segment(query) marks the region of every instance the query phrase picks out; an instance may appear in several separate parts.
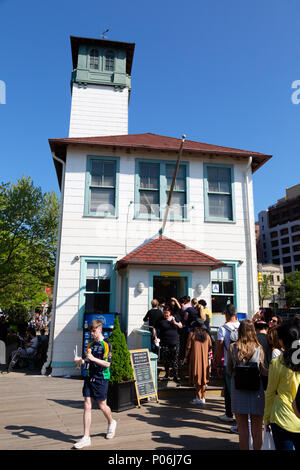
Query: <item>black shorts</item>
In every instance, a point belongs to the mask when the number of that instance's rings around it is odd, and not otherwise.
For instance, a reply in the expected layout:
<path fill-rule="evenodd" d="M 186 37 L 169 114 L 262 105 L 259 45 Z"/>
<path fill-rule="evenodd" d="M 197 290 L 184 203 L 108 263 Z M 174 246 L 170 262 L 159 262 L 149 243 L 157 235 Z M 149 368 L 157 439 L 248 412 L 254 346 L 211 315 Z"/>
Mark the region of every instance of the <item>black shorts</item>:
<path fill-rule="evenodd" d="M 106 400 L 107 396 L 108 387 L 109 381 L 104 379 L 92 378 L 86 377 L 84 383 L 82 392 L 84 397 L 89 397 L 97 400 L 102 401 Z"/>

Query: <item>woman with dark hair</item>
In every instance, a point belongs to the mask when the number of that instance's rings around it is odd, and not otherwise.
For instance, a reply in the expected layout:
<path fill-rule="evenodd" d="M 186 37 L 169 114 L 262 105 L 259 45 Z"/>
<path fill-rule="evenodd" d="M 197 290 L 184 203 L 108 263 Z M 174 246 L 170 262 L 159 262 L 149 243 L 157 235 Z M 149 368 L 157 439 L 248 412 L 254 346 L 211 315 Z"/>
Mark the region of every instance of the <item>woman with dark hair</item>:
<path fill-rule="evenodd" d="M 278 334 L 281 345 L 283 348 L 283 353 L 278 357 L 272 360 L 269 371 L 268 386 L 266 392 L 266 400 L 264 416 L 264 421 L 267 431 L 272 430 L 276 450 L 300 450 L 300 420 L 296 415 L 293 408 L 293 403 L 296 397 L 298 388 L 300 383 L 300 318 L 294 318 L 282 324 L 278 329 Z"/>
<path fill-rule="evenodd" d="M 163 311 L 163 317 L 155 324 L 154 333 L 154 338 L 156 343 L 159 335 L 160 340 L 161 350 L 161 358 L 163 363 L 165 367 L 165 379 L 168 379 L 169 377 L 170 368 L 172 368 L 173 376 L 173 380 L 179 384 L 180 380 L 178 373 L 179 369 L 178 357 L 179 351 L 179 331 L 182 327 L 182 324 L 178 318 L 172 315 L 170 307 L 166 305 Z M 157 331 L 160 333 L 157 336 Z"/>
<path fill-rule="evenodd" d="M 251 423 L 251 430 L 254 450 L 260 450 L 262 445 L 262 431 L 264 408 L 264 393 L 262 381 L 259 378 L 259 374 L 263 372 L 264 354 L 263 350 L 256 336 L 254 325 L 252 321 L 245 319 L 240 324 L 238 332 L 238 340 L 230 346 L 227 362 L 227 370 L 229 375 L 231 375 L 231 402 L 232 412 L 235 414 L 238 428 L 240 450 L 249 450 L 249 436 L 248 415 L 250 415 Z M 236 378 L 238 366 L 248 365 L 257 370 L 258 385 L 257 390 L 252 390 L 251 386 L 242 388 L 237 386 Z"/>
<path fill-rule="evenodd" d="M 283 322 L 281 317 L 277 315 L 272 315 L 272 316 L 269 322 L 269 327 L 270 329 L 276 327 L 280 326 L 282 323 Z"/>
<path fill-rule="evenodd" d="M 211 350 L 212 346 L 211 340 L 204 322 L 200 318 L 191 324 L 195 331 L 190 332 L 188 338 L 184 363 L 189 362 L 189 381 L 190 385 L 195 387 L 196 391 L 196 398 L 191 402 L 197 404 L 205 404 L 205 395 L 206 385 L 209 381 L 209 351 Z"/>
<path fill-rule="evenodd" d="M 268 343 L 271 350 L 271 361 L 282 354 L 282 347 L 279 338 L 278 333 L 278 329 L 279 328 L 275 327 L 274 328 L 270 328 L 268 332 Z"/>

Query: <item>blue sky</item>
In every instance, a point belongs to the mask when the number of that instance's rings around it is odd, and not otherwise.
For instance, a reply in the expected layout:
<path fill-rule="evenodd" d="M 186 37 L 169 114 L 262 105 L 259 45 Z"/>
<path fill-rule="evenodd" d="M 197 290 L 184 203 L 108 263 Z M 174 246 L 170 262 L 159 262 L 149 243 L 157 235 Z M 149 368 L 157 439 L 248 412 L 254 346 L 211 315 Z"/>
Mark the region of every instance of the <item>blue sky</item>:
<path fill-rule="evenodd" d="M 132 92 L 129 111 L 129 133 L 150 132 L 176 137 L 185 133 L 188 139 L 271 154 L 273 158 L 254 174 L 254 198 L 256 214 L 284 196 L 286 188 L 300 183 L 300 104 L 292 104 L 292 83 L 300 78 L 300 30 L 299 26 L 300 4 L 298 0 L 205 0 L 159 0 L 133 0 L 129 2 L 92 0 L 53 0 L 46 2 L 34 0 L 0 0 L 0 82 L 6 86 L 6 104 L 0 104 L 0 146 L 1 164 L 0 181 L 15 181 L 23 174 L 30 177 L 45 191 L 59 191 L 48 142 L 49 138 L 67 137 L 68 133 L 71 100 L 70 81 L 72 67 L 69 36 L 101 37 L 104 30 L 109 28 L 107 39 L 136 43 L 132 72 Z"/>

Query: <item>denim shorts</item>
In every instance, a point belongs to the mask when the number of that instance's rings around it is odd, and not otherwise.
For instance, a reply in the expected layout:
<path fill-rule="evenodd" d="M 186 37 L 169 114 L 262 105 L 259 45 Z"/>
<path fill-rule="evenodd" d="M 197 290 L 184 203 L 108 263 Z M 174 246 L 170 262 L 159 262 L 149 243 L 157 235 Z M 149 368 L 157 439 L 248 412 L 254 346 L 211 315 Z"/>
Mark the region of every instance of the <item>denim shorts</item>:
<path fill-rule="evenodd" d="M 83 390 L 82 389 L 83 397 L 89 397 L 97 400 L 102 401 L 106 400 L 109 382 L 110 381 L 103 379 L 86 377 L 84 381 Z"/>

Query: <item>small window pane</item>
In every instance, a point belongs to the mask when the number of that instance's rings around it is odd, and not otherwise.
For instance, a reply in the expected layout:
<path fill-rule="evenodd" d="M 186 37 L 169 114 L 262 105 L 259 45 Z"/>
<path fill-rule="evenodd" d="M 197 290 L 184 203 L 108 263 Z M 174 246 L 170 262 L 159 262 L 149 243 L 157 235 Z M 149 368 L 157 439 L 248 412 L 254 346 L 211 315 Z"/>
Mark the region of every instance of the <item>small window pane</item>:
<path fill-rule="evenodd" d="M 115 182 L 115 162 L 108 162 L 96 160 L 92 160 L 91 165 L 91 184 L 95 186 L 114 186 Z"/>
<path fill-rule="evenodd" d="M 114 189 L 105 189 L 91 188 L 91 199 L 90 212 L 96 212 L 101 213 L 106 212 L 110 214 L 114 214 L 115 212 L 114 201 L 115 197 L 115 193 Z"/>
<path fill-rule="evenodd" d="M 90 52 L 90 68 L 93 69 L 98 69 L 99 67 L 99 55 L 98 50 L 94 49 L 93 48 Z"/>
<path fill-rule="evenodd" d="M 141 165 L 140 163 L 140 187 L 143 188 L 154 189 L 158 189 L 159 187 L 159 165 L 146 164 L 142 163 Z"/>
<path fill-rule="evenodd" d="M 98 270 L 99 264 L 97 263 L 89 263 L 91 262 L 87 263 L 87 278 L 97 278 L 98 276 Z"/>
<path fill-rule="evenodd" d="M 232 219 L 231 198 L 230 196 L 225 196 L 209 195 L 208 197 L 209 211 L 209 216 L 214 217 L 229 219 Z"/>
<path fill-rule="evenodd" d="M 87 279 L 86 282 L 86 291 L 93 292 L 97 292 L 98 288 L 97 283 L 98 285 L 98 283 L 97 279 Z"/>
<path fill-rule="evenodd" d="M 87 294 L 86 296 L 85 311 L 87 313 L 107 313 L 109 312 L 109 308 L 110 294 Z"/>
<path fill-rule="evenodd" d="M 110 292 L 110 279 L 100 279 L 99 284 L 99 291 L 102 292 Z"/>
<path fill-rule="evenodd" d="M 173 192 L 171 201 L 170 210 L 170 217 L 184 217 L 185 201 L 185 193 L 179 193 Z M 167 192 L 167 199 L 169 195 L 169 192 Z"/>
<path fill-rule="evenodd" d="M 99 276 L 103 279 L 105 279 L 110 278 L 111 274 L 111 264 L 109 263 L 102 263 L 102 262 L 100 263 Z"/>
<path fill-rule="evenodd" d="M 140 191 L 140 211 L 138 211 L 142 214 L 149 214 L 154 215 L 158 217 L 159 215 L 159 195 L 158 191 Z"/>
<path fill-rule="evenodd" d="M 224 168 L 208 167 L 207 171 L 208 177 L 208 188 L 209 192 L 222 192 L 229 193 L 231 192 L 230 185 L 231 178 L 230 177 L 230 169 L 228 168 Z"/>
<path fill-rule="evenodd" d="M 233 280 L 233 268 L 229 266 L 222 268 L 222 275 L 223 281 Z"/>
<path fill-rule="evenodd" d="M 230 282 L 225 282 L 223 283 L 224 293 L 227 294 L 233 294 L 234 292 L 234 286 L 233 281 L 228 281 Z"/>
<path fill-rule="evenodd" d="M 105 58 L 105 70 L 108 71 L 114 71 L 115 67 L 115 59 L 114 52 L 112 51 L 107 51 Z"/>

